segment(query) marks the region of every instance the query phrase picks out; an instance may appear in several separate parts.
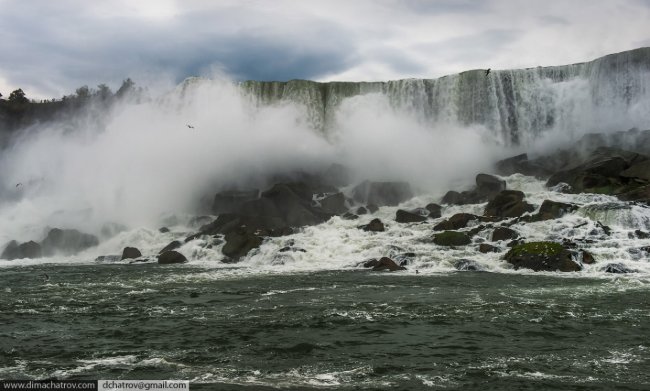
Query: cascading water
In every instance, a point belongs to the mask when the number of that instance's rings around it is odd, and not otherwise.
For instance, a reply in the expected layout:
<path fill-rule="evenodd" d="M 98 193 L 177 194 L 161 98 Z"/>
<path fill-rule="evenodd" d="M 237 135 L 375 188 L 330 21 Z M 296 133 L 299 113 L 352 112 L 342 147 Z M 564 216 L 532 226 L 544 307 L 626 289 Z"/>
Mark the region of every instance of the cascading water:
<path fill-rule="evenodd" d="M 633 127 L 650 127 L 650 47 L 609 55 L 590 62 L 570 65 L 513 70 L 493 70 L 487 76 L 484 70 L 474 70 L 435 79 L 411 79 L 383 82 L 341 82 L 321 83 L 303 80 L 293 80 L 286 82 L 247 81 L 240 85 L 259 104 L 288 101 L 305 106 L 313 126 L 326 132 L 336 125 L 336 111 L 344 98 L 371 93 L 384 94 L 395 108 L 414 114 L 423 122 L 433 124 L 483 125 L 489 129 L 497 141 L 504 145 L 530 144 L 536 137 L 548 131 L 575 132 L 585 128 L 591 131 L 607 131 Z"/>

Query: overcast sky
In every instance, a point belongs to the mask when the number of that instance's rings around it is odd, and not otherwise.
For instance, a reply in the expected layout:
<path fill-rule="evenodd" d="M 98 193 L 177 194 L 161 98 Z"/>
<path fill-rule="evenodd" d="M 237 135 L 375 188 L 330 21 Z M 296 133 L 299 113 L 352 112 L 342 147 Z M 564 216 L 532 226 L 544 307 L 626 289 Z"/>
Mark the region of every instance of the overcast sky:
<path fill-rule="evenodd" d="M 432 78 L 476 68 L 502 69 L 564 64 L 590 60 L 606 54 L 650 45 L 650 0 L 400 0 L 21 0 L 0 0 L 0 91 L 6 98 L 11 90 L 20 87 L 31 97 L 57 97 L 73 92 L 78 86 L 105 83 L 115 89 L 125 77 L 132 77 L 140 86 L 154 80 L 180 81 L 189 76 L 210 74 L 211 70 L 218 69 L 237 79 L 284 80 L 299 78 L 318 80 L 383 80 L 418 77 Z"/>

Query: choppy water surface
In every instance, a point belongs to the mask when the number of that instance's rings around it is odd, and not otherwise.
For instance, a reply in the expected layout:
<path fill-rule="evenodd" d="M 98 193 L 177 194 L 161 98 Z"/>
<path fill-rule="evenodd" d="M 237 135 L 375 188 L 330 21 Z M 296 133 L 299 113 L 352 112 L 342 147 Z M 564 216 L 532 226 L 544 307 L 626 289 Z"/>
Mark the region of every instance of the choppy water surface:
<path fill-rule="evenodd" d="M 3 268 L 0 283 L 0 378 L 55 378 L 189 379 L 196 390 L 217 383 L 224 389 L 290 388 L 295 389 L 478 389 L 511 390 L 530 389 L 638 390 L 650 388 L 650 300 L 650 281 L 643 277 L 612 276 L 591 278 L 541 275 L 465 272 L 440 274 L 376 273 L 361 271 L 328 271 L 309 273 L 249 274 L 195 266 L 123 265 L 43 265 Z M 38 276 L 46 272 L 51 279 L 44 283 Z"/>

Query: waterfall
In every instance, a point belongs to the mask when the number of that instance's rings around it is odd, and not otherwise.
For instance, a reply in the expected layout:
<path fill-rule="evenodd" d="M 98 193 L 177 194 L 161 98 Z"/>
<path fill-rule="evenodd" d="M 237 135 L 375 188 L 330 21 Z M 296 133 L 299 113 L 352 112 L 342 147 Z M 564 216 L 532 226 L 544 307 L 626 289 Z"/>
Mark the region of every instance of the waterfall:
<path fill-rule="evenodd" d="M 286 101 L 305 106 L 308 120 L 315 128 L 325 133 L 335 125 L 337 108 L 344 99 L 354 96 L 373 93 L 385 95 L 395 109 L 411 113 L 424 123 L 437 124 L 483 125 L 490 130 L 497 142 L 503 145 L 515 145 L 526 144 L 548 131 L 553 130 L 561 132 L 618 130 L 633 127 L 650 128 L 650 47 L 605 56 L 589 62 L 569 65 L 511 70 L 493 70 L 487 76 L 484 70 L 472 70 L 435 79 L 408 79 L 384 82 L 333 82 L 323 83 L 305 80 L 291 80 L 286 82 L 248 81 L 240 83 L 241 89 L 258 104 L 265 105 Z"/>

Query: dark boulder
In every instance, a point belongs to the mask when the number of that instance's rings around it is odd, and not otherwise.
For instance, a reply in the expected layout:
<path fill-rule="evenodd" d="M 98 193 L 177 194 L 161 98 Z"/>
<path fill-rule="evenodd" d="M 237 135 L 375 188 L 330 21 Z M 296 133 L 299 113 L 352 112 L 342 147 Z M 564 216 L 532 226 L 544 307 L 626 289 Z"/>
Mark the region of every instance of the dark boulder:
<path fill-rule="evenodd" d="M 581 248 L 578 252 L 579 258 L 583 264 L 591 264 L 595 263 L 595 259 L 593 255 L 594 254 L 592 254 L 586 250 L 582 249 Z"/>
<path fill-rule="evenodd" d="M 366 207 L 369 212 L 369 213 L 373 214 L 377 212 L 379 209 L 379 207 L 377 205 L 373 204 L 367 204 Z"/>
<path fill-rule="evenodd" d="M 262 244 L 263 240 L 262 238 L 244 229 L 239 229 L 239 230 L 230 232 L 225 235 L 225 240 L 226 242 L 222 249 L 222 252 L 225 256 L 236 260 L 248 254 L 250 250 L 258 247 Z"/>
<path fill-rule="evenodd" d="M 159 264 L 176 264 L 188 262 L 187 261 L 186 257 L 182 254 L 176 251 L 168 251 L 161 254 L 157 257 Z"/>
<path fill-rule="evenodd" d="M 406 268 L 402 266 L 397 265 L 393 260 L 387 257 L 383 257 L 373 266 L 372 271 L 391 271 L 406 270 Z"/>
<path fill-rule="evenodd" d="M 647 182 L 650 181 L 650 160 L 645 160 L 632 165 L 621 172 L 620 171 L 620 176 L 626 178 L 630 178 L 639 179 Z"/>
<path fill-rule="evenodd" d="M 650 238 L 650 233 L 640 230 L 635 230 L 634 232 L 637 238 L 643 239 L 647 239 Z"/>
<path fill-rule="evenodd" d="M 396 221 L 400 223 L 407 223 L 422 222 L 427 220 L 427 216 L 421 214 L 422 210 L 410 210 L 410 211 L 399 209 L 396 213 Z M 428 215 L 428 211 L 424 210 L 426 211 Z"/>
<path fill-rule="evenodd" d="M 319 201 L 322 211 L 329 214 L 335 215 L 344 214 L 347 210 L 345 203 L 345 196 L 341 192 L 329 195 Z"/>
<path fill-rule="evenodd" d="M 441 202 L 441 203 L 446 204 L 459 205 L 464 204 L 464 199 L 461 193 L 460 193 L 456 191 L 450 190 L 442 197 Z"/>
<path fill-rule="evenodd" d="M 308 187 L 298 183 L 290 183 L 286 184 L 276 184 L 269 190 L 262 193 L 262 198 L 270 200 L 280 214 L 279 216 L 284 220 L 289 227 L 298 227 L 318 224 L 327 220 L 324 215 L 317 212 L 311 205 L 312 197 L 314 193 Z"/>
<path fill-rule="evenodd" d="M 364 207 L 363 206 L 358 208 L 357 209 L 355 213 L 358 215 L 363 215 L 368 214 L 368 210 Z"/>
<path fill-rule="evenodd" d="M 533 242 L 515 245 L 505 256 L 505 260 L 517 269 L 524 268 L 536 271 L 558 271 L 567 272 L 578 271 L 582 269 L 581 265 L 574 261 L 570 253 L 565 247 L 558 243 L 550 242 Z"/>
<path fill-rule="evenodd" d="M 224 213 L 231 213 L 237 211 L 241 206 L 244 203 L 251 200 L 257 199 L 259 195 L 259 191 L 257 188 L 252 190 L 228 190 L 217 193 L 214 198 L 212 206 L 212 213 L 216 215 Z"/>
<path fill-rule="evenodd" d="M 352 213 L 348 212 L 345 212 L 341 217 L 342 219 L 349 220 L 355 220 L 359 218 L 360 217 Z"/>
<path fill-rule="evenodd" d="M 632 152 L 614 148 L 600 147 L 591 153 L 588 160 L 582 163 L 559 171 L 552 175 L 547 182 L 547 187 L 552 187 L 562 182 L 569 185 L 573 193 L 587 192 L 616 195 L 632 191 L 642 185 L 631 180 L 635 179 L 644 182 L 644 180 L 636 177 L 638 175 L 644 176 L 642 170 L 648 160 L 646 156 Z M 636 167 L 628 172 L 632 167 Z"/>
<path fill-rule="evenodd" d="M 466 233 L 454 231 L 446 231 L 433 235 L 433 243 L 442 246 L 460 246 L 467 245 L 471 243 L 471 238 Z"/>
<path fill-rule="evenodd" d="M 506 182 L 494 176 L 482 173 L 481 173 L 476 176 L 475 180 L 476 184 L 476 190 L 480 196 L 491 199 L 499 193 L 504 190 L 506 190 Z"/>
<path fill-rule="evenodd" d="M 132 247 L 125 247 L 123 250 L 122 255 L 120 260 L 129 259 L 136 259 L 141 257 L 142 255 L 140 251 L 136 248 Z"/>
<path fill-rule="evenodd" d="M 99 241 L 96 236 L 89 234 L 83 233 L 75 229 L 64 229 L 54 228 L 49 231 L 47 236 L 41 243 L 44 255 L 48 256 L 56 254 L 71 255 L 76 253 L 98 245 Z"/>
<path fill-rule="evenodd" d="M 380 206 L 394 206 L 413 197 L 413 194 L 409 184 L 405 182 L 375 182 L 365 181 L 355 187 L 352 192 L 354 200 L 361 203 L 372 204 Z"/>
<path fill-rule="evenodd" d="M 0 256 L 0 259 L 5 259 L 10 260 L 21 259 L 25 258 L 34 259 L 42 257 L 42 250 L 41 245 L 33 241 L 30 241 L 19 244 L 16 240 L 11 240 L 7 245 Z"/>
<path fill-rule="evenodd" d="M 483 271 L 486 269 L 475 261 L 468 259 L 459 259 L 461 260 L 457 260 L 454 264 L 454 268 L 459 271 Z"/>
<path fill-rule="evenodd" d="M 484 253 L 494 252 L 496 253 L 500 252 L 500 249 L 498 247 L 485 243 L 481 243 L 478 248 L 479 252 Z"/>
<path fill-rule="evenodd" d="M 480 219 L 475 215 L 467 213 L 458 213 L 443 221 L 435 225 L 433 229 L 436 231 L 451 230 L 456 230 L 467 227 L 468 223 L 471 221 Z"/>
<path fill-rule="evenodd" d="M 519 235 L 515 230 L 505 227 L 499 227 L 495 228 L 492 234 L 492 241 L 496 241 L 509 240 L 516 239 Z"/>
<path fill-rule="evenodd" d="M 541 206 L 539 212 L 532 218 L 536 221 L 541 221 L 559 218 L 578 209 L 576 205 L 572 204 L 548 200 L 544 200 Z"/>
<path fill-rule="evenodd" d="M 372 220 L 366 225 L 360 226 L 359 228 L 365 230 L 363 231 L 376 232 L 381 232 L 385 231 L 385 227 L 383 223 L 380 219 L 376 218 Z"/>
<path fill-rule="evenodd" d="M 531 212 L 536 208 L 524 201 L 524 192 L 513 190 L 504 190 L 492 199 L 486 206 L 484 213 L 485 216 L 491 216 L 503 218 L 519 217 L 520 216 L 527 212 Z"/>
<path fill-rule="evenodd" d="M 611 263 L 602 268 L 601 271 L 606 272 L 604 273 L 622 274 L 635 273 L 638 271 L 634 269 L 632 269 L 621 263 Z"/>
<path fill-rule="evenodd" d="M 169 228 L 165 227 L 160 227 L 158 231 L 161 233 L 166 233 L 170 232 Z"/>
<path fill-rule="evenodd" d="M 522 154 L 504 159 L 497 162 L 496 165 L 497 172 L 501 175 L 511 175 L 517 173 L 529 176 L 534 176 L 540 178 L 548 177 L 552 172 L 553 170 L 545 166 L 544 161 L 529 161 L 527 154 Z"/>
<path fill-rule="evenodd" d="M 442 206 L 438 204 L 432 203 L 429 204 L 424 208 L 429 211 L 429 217 L 432 218 L 440 218 L 442 214 Z"/>
<path fill-rule="evenodd" d="M 159 254 L 161 254 L 168 251 L 174 250 L 180 247 L 181 247 L 182 243 L 180 241 L 176 240 L 171 242 L 167 245 L 161 250 L 160 249 Z"/>

